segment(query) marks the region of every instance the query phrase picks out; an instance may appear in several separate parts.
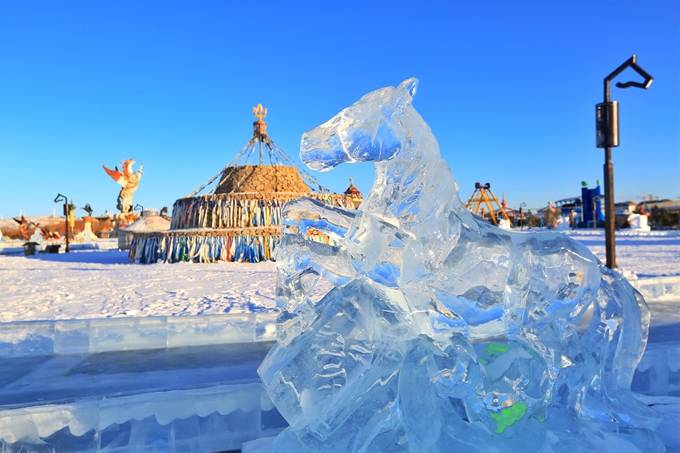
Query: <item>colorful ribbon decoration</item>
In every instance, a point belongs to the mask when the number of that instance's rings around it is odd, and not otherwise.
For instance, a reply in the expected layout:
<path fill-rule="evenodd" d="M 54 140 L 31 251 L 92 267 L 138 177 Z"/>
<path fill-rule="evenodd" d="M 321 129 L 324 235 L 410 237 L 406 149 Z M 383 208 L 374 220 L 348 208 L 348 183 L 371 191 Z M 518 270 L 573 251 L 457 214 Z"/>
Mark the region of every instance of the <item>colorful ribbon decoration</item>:
<path fill-rule="evenodd" d="M 188 262 L 205 263 L 221 261 L 234 262 L 249 262 L 254 263 L 273 259 L 275 248 L 279 238 L 274 235 L 226 235 L 204 236 L 200 235 L 180 236 L 157 234 L 149 234 L 145 235 L 136 235 L 132 242 L 129 256 L 131 260 L 144 264 L 163 262 Z"/>
<path fill-rule="evenodd" d="M 265 194 L 218 194 L 178 199 L 173 206 L 173 213 L 170 231 L 135 234 L 128 256 L 132 261 L 147 264 L 161 262 L 180 262 L 185 261 L 202 263 L 222 261 L 233 262 L 256 262 L 273 260 L 276 246 L 280 236 L 280 227 L 283 219 L 282 208 L 287 201 L 300 197 L 300 194 L 287 194 L 277 193 L 278 199 L 267 199 Z M 344 195 L 312 193 L 307 195 L 331 205 L 350 209 L 354 209 L 352 199 Z M 333 244 L 329 237 L 314 229 L 309 229 L 309 239 L 327 244 Z"/>
<path fill-rule="evenodd" d="M 247 198 L 219 195 L 209 195 L 200 197 L 183 198 L 176 201 L 173 207 L 173 213 L 171 229 L 208 228 L 233 228 L 264 227 L 280 225 L 282 218 L 282 207 L 289 199 L 269 199 Z M 333 194 L 310 194 L 310 197 L 323 201 L 328 204 L 354 210 L 353 201 L 348 196 Z M 299 193 L 290 198 L 300 198 Z"/>

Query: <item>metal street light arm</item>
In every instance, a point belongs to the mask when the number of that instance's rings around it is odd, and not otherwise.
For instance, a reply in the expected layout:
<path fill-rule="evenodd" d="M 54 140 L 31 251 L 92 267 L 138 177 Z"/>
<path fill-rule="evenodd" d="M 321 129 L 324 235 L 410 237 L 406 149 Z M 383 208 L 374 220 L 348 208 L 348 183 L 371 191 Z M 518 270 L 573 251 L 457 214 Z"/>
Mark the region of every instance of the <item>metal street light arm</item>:
<path fill-rule="evenodd" d="M 633 87 L 644 89 L 648 89 L 651 85 L 653 81 L 653 77 L 637 64 L 637 57 L 634 53 L 632 56 L 613 71 L 604 79 L 604 98 L 605 102 L 610 102 L 611 91 L 610 86 L 611 81 L 626 69 L 630 67 L 632 69 L 641 76 L 643 77 L 644 81 L 640 82 L 631 81 L 625 82 L 617 82 L 616 86 L 623 89 Z"/>

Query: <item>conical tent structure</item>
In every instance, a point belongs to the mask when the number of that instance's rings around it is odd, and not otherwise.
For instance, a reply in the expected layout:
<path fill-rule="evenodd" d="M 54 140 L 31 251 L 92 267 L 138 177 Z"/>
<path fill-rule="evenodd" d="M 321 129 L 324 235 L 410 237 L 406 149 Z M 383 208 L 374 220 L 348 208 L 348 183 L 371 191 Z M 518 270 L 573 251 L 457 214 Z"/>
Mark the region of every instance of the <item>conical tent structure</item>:
<path fill-rule="evenodd" d="M 223 169 L 191 193 L 174 203 L 170 230 L 164 232 L 135 234 L 130 251 L 131 260 L 142 263 L 192 261 L 199 262 L 233 261 L 242 262 L 256 262 L 273 259 L 276 245 L 281 234 L 282 208 L 286 202 L 303 197 L 312 197 L 334 206 L 355 209 L 356 195 L 332 193 L 321 186 L 310 174 L 298 167 L 269 137 L 264 119 L 267 113 L 266 109 L 259 105 L 252 110 L 257 119 L 253 124 L 253 136 L 247 143 Z"/>
<path fill-rule="evenodd" d="M 352 179 L 350 178 L 348 187 L 344 193 L 346 196 L 350 197 L 353 203 L 355 208 L 358 208 L 360 204 L 363 200 L 363 196 L 359 190 L 354 184 Z"/>

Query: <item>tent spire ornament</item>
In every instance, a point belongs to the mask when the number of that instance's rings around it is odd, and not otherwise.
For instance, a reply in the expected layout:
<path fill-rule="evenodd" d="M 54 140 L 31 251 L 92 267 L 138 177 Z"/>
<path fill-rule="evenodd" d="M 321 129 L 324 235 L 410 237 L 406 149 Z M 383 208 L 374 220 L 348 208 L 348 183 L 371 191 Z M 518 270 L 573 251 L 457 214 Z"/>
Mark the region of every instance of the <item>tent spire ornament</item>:
<path fill-rule="evenodd" d="M 259 158 L 259 165 L 263 165 L 262 145 L 264 142 L 271 154 L 271 140 L 267 133 L 267 124 L 264 120 L 267 114 L 267 108 L 263 107 L 259 102 L 257 106 L 252 108 L 253 113 L 257 120 L 253 122 L 253 138 L 250 140 L 258 142 Z"/>

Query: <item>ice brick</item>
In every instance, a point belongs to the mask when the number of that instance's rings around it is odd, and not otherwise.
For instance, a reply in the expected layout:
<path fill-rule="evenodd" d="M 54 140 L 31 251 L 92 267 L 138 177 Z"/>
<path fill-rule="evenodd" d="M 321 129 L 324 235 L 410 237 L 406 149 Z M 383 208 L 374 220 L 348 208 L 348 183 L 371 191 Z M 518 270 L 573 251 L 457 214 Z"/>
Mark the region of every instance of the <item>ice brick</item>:
<path fill-rule="evenodd" d="M 168 318 L 168 333 L 167 340 L 169 348 L 179 345 L 186 346 L 194 346 L 210 344 L 231 343 L 247 343 L 255 341 L 255 314 L 234 314 L 227 317 L 216 315 L 207 315 L 200 317 L 187 318 L 183 317 Z"/>

